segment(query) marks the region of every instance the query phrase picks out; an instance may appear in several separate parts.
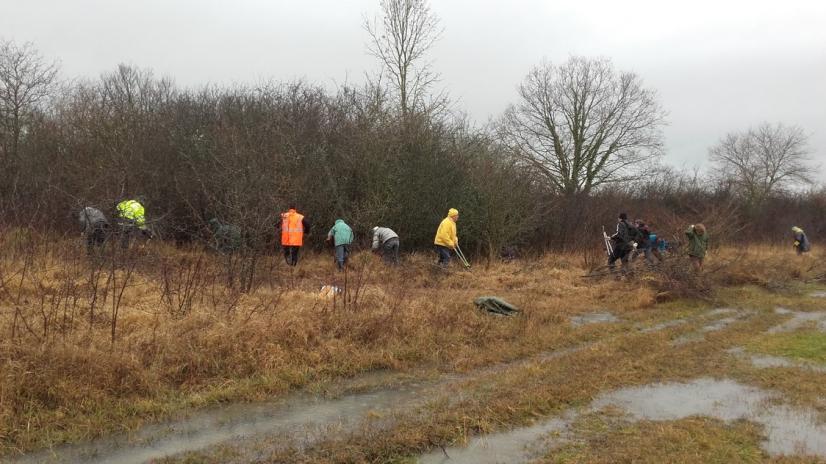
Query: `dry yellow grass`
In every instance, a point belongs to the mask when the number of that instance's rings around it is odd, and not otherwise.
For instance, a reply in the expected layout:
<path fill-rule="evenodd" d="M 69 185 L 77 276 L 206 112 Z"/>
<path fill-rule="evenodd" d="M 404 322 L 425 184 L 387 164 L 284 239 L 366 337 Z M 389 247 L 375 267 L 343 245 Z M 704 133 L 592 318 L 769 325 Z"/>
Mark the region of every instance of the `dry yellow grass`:
<path fill-rule="evenodd" d="M 593 327 L 571 332 L 568 317 L 604 309 L 633 322 L 651 322 L 677 311 L 676 306 L 656 305 L 658 275 L 648 276 L 647 280 L 583 279 L 580 257 L 551 255 L 532 260 L 476 266 L 471 272 L 445 273 L 433 268 L 430 254 L 413 255 L 401 269 L 389 269 L 367 253 L 355 253 L 347 278 L 334 272 L 332 259 L 325 255 L 307 255 L 296 269 L 285 266 L 280 256 L 264 256 L 255 263 L 251 293 L 226 285 L 239 263 L 196 250 L 181 250 L 158 242 L 134 251 L 133 258 L 95 267 L 75 242 L 4 236 L 0 249 L 2 268 L 0 295 L 0 367 L 0 454 L 87 438 L 213 402 L 257 399 L 377 369 L 463 371 L 589 340 L 598 340 L 617 328 Z M 802 279 L 823 275 L 819 257 L 800 260 L 783 250 L 757 248 L 746 250 L 722 250 L 709 258 L 709 271 L 702 284 L 711 286 L 753 284 L 776 291 L 789 289 Z M 500 296 L 524 309 L 522 317 L 502 319 L 481 313 L 471 303 L 476 296 L 489 294 Z M 658 367 L 640 366 L 625 352 L 614 367 L 627 366 L 626 374 L 607 374 L 594 389 L 655 376 Z M 345 288 L 344 294 L 332 299 L 318 295 L 322 284 Z M 583 398 L 580 384 L 571 385 L 571 402 Z M 725 269 L 713 270 L 714 263 L 726 263 Z M 582 373 L 562 371 L 564 377 Z M 548 403 L 544 413 L 558 406 Z"/>

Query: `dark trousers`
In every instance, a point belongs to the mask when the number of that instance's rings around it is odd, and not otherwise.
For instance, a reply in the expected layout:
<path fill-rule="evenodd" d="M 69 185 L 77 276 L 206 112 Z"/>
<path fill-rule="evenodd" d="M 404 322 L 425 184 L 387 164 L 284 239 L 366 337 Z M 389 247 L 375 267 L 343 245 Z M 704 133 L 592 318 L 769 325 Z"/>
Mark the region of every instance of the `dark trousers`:
<path fill-rule="evenodd" d="M 629 258 L 629 247 L 626 245 L 615 245 L 613 249 L 613 253 L 608 260 L 608 266 L 613 269 L 617 260 L 621 260 L 622 266 L 624 270 L 628 266 Z"/>
<path fill-rule="evenodd" d="M 434 245 L 439 258 L 438 265 L 445 266 L 449 265 L 451 258 L 451 251 L 449 248 L 439 245 Z"/>
<path fill-rule="evenodd" d="M 386 264 L 391 265 L 399 265 L 399 250 L 400 244 L 398 238 L 389 238 L 382 246 L 382 256 Z"/>
<path fill-rule="evenodd" d="M 133 239 L 138 233 L 138 227 L 130 221 L 124 221 L 119 224 L 119 232 L 118 232 L 120 236 L 121 248 L 128 249 Z"/>
<path fill-rule="evenodd" d="M 339 245 L 335 247 L 335 256 L 336 264 L 339 270 L 343 270 L 348 258 L 350 253 L 349 250 L 349 245 Z"/>
<path fill-rule="evenodd" d="M 296 266 L 298 262 L 299 258 L 299 253 L 301 246 L 283 246 L 284 256 L 286 261 L 288 265 L 292 266 Z"/>
<path fill-rule="evenodd" d="M 108 234 L 109 224 L 102 222 L 91 224 L 91 229 L 85 232 L 87 251 L 91 252 L 94 248 L 103 246 L 107 238 Z"/>

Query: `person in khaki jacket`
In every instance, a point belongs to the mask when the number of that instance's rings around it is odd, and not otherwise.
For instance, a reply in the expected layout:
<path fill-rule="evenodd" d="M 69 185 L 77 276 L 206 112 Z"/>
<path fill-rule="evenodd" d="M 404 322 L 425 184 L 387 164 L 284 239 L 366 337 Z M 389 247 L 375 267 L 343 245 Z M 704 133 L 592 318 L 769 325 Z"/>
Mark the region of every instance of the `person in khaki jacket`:
<path fill-rule="evenodd" d="M 685 232 L 685 234 L 688 240 L 688 255 L 693 265 L 697 271 L 701 271 L 703 268 L 703 264 L 707 249 L 709 237 L 705 227 L 703 224 L 697 224 L 695 225 L 690 225 Z"/>
<path fill-rule="evenodd" d="M 451 251 L 455 249 L 458 245 L 458 240 L 456 223 L 459 217 L 458 209 L 450 208 L 447 217 L 441 221 L 434 240 L 434 244 L 439 258 L 438 265 L 443 266 L 449 265 L 451 257 Z"/>

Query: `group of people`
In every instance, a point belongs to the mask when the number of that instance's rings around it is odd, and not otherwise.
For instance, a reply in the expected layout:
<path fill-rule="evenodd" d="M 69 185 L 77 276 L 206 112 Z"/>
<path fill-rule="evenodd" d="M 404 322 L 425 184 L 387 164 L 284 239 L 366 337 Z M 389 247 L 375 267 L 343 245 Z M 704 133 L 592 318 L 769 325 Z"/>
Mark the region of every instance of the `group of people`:
<path fill-rule="evenodd" d="M 151 235 L 147 227 L 144 206 L 136 199 L 126 199 L 117 204 L 115 210 L 115 230 L 111 225 L 105 214 L 97 208 L 86 206 L 80 211 L 78 217 L 86 243 L 87 250 L 90 254 L 97 248 L 101 248 L 113 233 L 120 237 L 122 248 L 128 248 L 131 241 L 140 234 L 147 237 Z"/>
<path fill-rule="evenodd" d="M 304 235 L 310 233 L 311 225 L 308 219 L 302 214 L 298 212 L 295 206 L 291 206 L 286 212 L 282 213 L 280 226 L 281 242 L 285 260 L 289 266 L 297 266 L 300 250 L 304 243 Z M 454 208 L 450 208 L 447 216 L 439 225 L 434 241 L 438 258 L 438 265 L 447 267 L 451 258 L 451 254 L 458 246 L 458 238 L 456 224 L 460 213 Z M 352 229 L 342 218 L 336 219 L 326 236 L 326 241 L 334 247 L 335 253 L 335 262 L 338 269 L 343 270 L 347 264 L 350 253 L 350 248 L 355 238 Z M 382 256 L 386 264 L 394 266 L 399 264 L 399 254 L 400 242 L 399 235 L 389 227 L 375 226 L 372 229 L 372 241 L 371 250 Z"/>
<path fill-rule="evenodd" d="M 311 225 L 308 219 L 302 214 L 298 212 L 295 206 L 291 206 L 287 211 L 281 214 L 281 223 L 279 228 L 281 235 L 281 243 L 285 259 L 288 265 L 296 266 L 299 259 L 299 252 L 304 243 L 304 235 L 310 233 Z M 341 218 L 335 220 L 334 224 L 328 232 L 325 240 L 334 246 L 335 254 L 335 262 L 339 271 L 344 270 L 350 254 L 350 248 L 355 238 L 352 228 Z M 382 255 L 387 264 L 395 265 L 399 263 L 399 235 L 388 227 L 374 226 L 372 230 L 372 251 Z"/>
<path fill-rule="evenodd" d="M 646 261 L 650 264 L 663 260 L 663 253 L 668 245 L 666 241 L 652 232 L 643 220 L 637 218 L 633 223 L 629 223 L 627 213 L 619 213 L 616 231 L 609 239 L 611 243 L 607 243 L 608 261 L 608 267 L 613 270 L 617 260 L 621 261 L 624 270 L 628 268 L 630 262 L 635 260 L 639 255 L 643 255 Z"/>
<path fill-rule="evenodd" d="M 114 232 L 120 236 L 122 248 L 128 248 L 131 241 L 138 235 L 151 236 L 147 228 L 145 208 L 137 199 L 125 199 L 117 204 L 115 210 L 115 231 L 103 211 L 90 206 L 84 207 L 78 214 L 88 252 L 101 247 Z M 653 232 L 641 218 L 629 223 L 627 213 L 619 213 L 615 233 L 606 239 L 608 258 L 608 267 L 613 270 L 617 261 L 621 262 L 624 270 L 641 254 L 648 264 L 654 264 L 664 259 L 663 253 L 669 246 L 668 242 Z M 287 265 L 296 266 L 299 260 L 299 252 L 304 243 L 304 236 L 310 232 L 311 225 L 308 219 L 292 205 L 287 211 L 282 213 L 279 227 L 283 252 Z M 437 266 L 447 267 L 459 245 L 457 230 L 459 211 L 450 207 L 446 217 L 439 223 L 434 240 L 435 251 L 438 257 Z M 335 264 L 340 271 L 346 266 L 355 237 L 352 229 L 344 220 L 338 218 L 328 232 L 325 240 L 335 248 Z M 372 230 L 372 251 L 381 255 L 388 265 L 399 265 L 399 235 L 389 227 L 375 226 Z M 704 224 L 691 224 L 684 232 L 687 242 L 687 255 L 696 269 L 701 271 L 708 246 L 709 235 Z M 211 219 L 209 225 L 219 251 L 230 251 L 238 248 L 242 240 L 241 230 L 236 226 L 224 224 L 216 219 Z M 804 231 L 795 225 L 792 229 L 795 250 L 799 256 L 811 250 L 811 245 Z"/>
<path fill-rule="evenodd" d="M 655 264 L 655 256 L 658 262 L 663 260 L 663 253 L 668 247 L 668 243 L 662 238 L 653 233 L 642 219 L 637 219 L 631 224 L 626 213 L 619 213 L 616 233 L 610 237 L 611 244 L 608 248 L 608 266 L 611 270 L 615 269 L 615 264 L 618 260 L 622 262 L 623 269 L 627 269 L 629 262 L 633 261 L 638 255 L 643 254 L 648 264 Z M 703 265 L 708 247 L 709 235 L 704 225 L 699 223 L 690 225 L 684 232 L 687 242 L 687 254 L 694 268 L 699 271 L 703 269 Z M 795 225 L 792 229 L 794 240 L 793 246 L 798 255 L 809 252 L 811 248 L 808 238 L 803 230 Z"/>

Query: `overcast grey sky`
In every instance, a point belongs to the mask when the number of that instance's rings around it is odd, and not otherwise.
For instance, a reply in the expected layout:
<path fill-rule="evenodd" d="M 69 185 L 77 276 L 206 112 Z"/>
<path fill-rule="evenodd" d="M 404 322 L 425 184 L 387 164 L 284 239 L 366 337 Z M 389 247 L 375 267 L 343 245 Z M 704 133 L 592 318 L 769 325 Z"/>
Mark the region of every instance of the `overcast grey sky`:
<path fill-rule="evenodd" d="M 826 166 L 826 1 L 704 0 L 677 2 L 658 0 L 544 0 L 431 0 L 431 8 L 440 19 L 445 32 L 431 55 L 435 70 L 442 74 L 441 84 L 463 110 L 481 124 L 501 113 L 516 97 L 516 87 L 532 66 L 546 59 L 559 64 L 573 54 L 611 57 L 618 69 L 637 72 L 647 85 L 657 90 L 671 122 L 665 130 L 668 164 L 690 167 L 706 165 L 707 149 L 728 131 L 745 129 L 764 121 L 801 125 L 810 135 L 810 149 L 816 162 Z M 375 16 L 379 0 L 0 0 L 0 38 L 34 42 L 44 55 L 61 59 L 64 77 L 95 77 L 122 62 L 154 69 L 156 74 L 173 77 L 179 85 L 249 83 L 262 79 L 291 80 L 299 78 L 333 87 L 346 81 L 361 82 L 365 72 L 375 72 L 378 64 L 365 52 L 366 34 L 361 27 L 363 15 Z"/>

